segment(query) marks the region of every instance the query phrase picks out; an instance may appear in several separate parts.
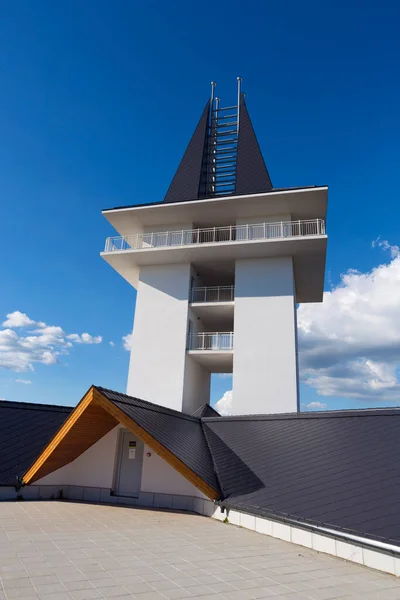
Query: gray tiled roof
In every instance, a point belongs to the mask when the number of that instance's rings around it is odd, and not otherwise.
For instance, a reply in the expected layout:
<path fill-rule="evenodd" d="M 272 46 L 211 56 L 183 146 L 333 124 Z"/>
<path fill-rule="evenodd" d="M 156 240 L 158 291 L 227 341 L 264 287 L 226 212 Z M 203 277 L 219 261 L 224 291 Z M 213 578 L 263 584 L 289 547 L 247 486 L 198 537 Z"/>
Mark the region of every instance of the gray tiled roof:
<path fill-rule="evenodd" d="M 180 460 L 204 481 L 217 491 L 219 491 L 219 487 L 208 445 L 202 430 L 200 419 L 174 410 L 96 386 L 96 389 L 112 402 Z"/>
<path fill-rule="evenodd" d="M 381 540 L 388 539 L 398 544 L 400 540 L 400 465 L 399 461 L 400 441 L 400 409 L 264 416 L 204 418 L 202 423 L 213 456 L 225 502 L 231 506 L 257 514 L 276 515 L 330 527 Z"/>
<path fill-rule="evenodd" d="M 21 475 L 28 469 L 63 423 L 73 409 L 69 407 L 6 401 L 0 401 L 0 485 L 16 485 L 17 477 Z"/>

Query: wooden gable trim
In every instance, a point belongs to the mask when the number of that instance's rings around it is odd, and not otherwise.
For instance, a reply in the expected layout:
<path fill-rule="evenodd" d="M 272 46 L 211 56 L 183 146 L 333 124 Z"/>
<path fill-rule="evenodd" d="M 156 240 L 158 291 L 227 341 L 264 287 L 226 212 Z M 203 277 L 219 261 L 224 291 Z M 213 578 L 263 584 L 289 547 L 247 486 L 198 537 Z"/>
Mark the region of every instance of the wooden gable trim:
<path fill-rule="evenodd" d="M 93 389 L 91 387 L 76 407 L 50 441 L 42 452 L 22 478 L 23 484 L 31 484 L 35 481 L 47 475 L 72 462 L 82 454 L 119 423 L 114 418 L 100 407 L 93 403 Z"/>
<path fill-rule="evenodd" d="M 141 427 L 112 402 L 92 386 L 79 403 L 33 464 L 22 478 L 24 484 L 29 484 L 52 472 L 74 460 L 77 456 L 69 457 L 64 455 L 63 464 L 57 464 L 55 457 L 58 448 L 63 455 L 62 445 L 65 439 L 90 405 L 100 407 L 109 415 L 115 419 L 115 424 L 121 423 L 162 458 L 209 498 L 214 500 L 219 498 L 220 494 L 186 465 L 178 458 L 145 430 Z"/>
<path fill-rule="evenodd" d="M 74 410 L 67 419 L 43 451 L 23 477 L 23 481 L 26 485 L 31 481 L 35 474 L 49 457 L 61 441 L 74 425 L 90 403 L 93 401 L 93 385 L 85 395 Z"/>
<path fill-rule="evenodd" d="M 143 442 L 147 445 L 177 471 L 181 474 L 209 498 L 214 500 L 219 498 L 220 494 L 206 482 L 202 479 L 178 458 L 158 441 L 149 434 L 146 430 L 141 427 L 113 403 L 104 396 L 95 388 L 93 390 L 93 402 L 100 405 L 116 419 L 139 438 Z"/>

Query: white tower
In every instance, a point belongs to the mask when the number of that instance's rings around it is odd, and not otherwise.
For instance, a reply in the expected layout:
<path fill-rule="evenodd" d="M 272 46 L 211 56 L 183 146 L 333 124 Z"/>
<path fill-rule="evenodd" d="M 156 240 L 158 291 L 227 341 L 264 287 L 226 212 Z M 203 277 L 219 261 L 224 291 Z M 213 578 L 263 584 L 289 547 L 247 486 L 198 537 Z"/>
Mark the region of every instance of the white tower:
<path fill-rule="evenodd" d="M 137 296 L 127 394 L 189 413 L 210 400 L 210 373 L 233 373 L 233 405 L 235 414 L 292 412 L 298 410 L 298 383 L 296 303 L 322 301 L 327 238 L 325 231 L 327 187 L 273 189 L 247 110 L 238 79 L 238 106 L 221 108 L 212 88 L 212 93 L 164 200 L 160 202 L 105 210 L 103 214 L 119 233 L 119 237 L 108 237 L 102 257 L 137 290 Z"/>

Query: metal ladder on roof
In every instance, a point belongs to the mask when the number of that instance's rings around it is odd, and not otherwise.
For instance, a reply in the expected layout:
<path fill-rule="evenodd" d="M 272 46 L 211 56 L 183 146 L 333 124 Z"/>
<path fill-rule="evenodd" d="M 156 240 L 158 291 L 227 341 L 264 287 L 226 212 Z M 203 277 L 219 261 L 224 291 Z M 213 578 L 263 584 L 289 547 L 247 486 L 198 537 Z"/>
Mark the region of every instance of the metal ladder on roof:
<path fill-rule="evenodd" d="M 209 136 L 207 168 L 207 195 L 211 197 L 230 195 L 235 192 L 237 155 L 238 149 L 239 119 L 239 112 L 241 92 L 241 78 L 238 76 L 238 96 L 237 105 L 224 108 L 220 108 L 220 99 L 215 96 L 215 82 L 211 83 L 212 89 L 210 106 L 209 125 Z"/>

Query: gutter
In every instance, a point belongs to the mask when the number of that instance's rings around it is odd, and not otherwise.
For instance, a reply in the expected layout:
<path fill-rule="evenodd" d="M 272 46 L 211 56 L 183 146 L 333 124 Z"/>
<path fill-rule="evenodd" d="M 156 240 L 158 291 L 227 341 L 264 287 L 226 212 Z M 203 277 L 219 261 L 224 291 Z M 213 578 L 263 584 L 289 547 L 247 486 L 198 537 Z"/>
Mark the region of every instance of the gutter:
<path fill-rule="evenodd" d="M 239 512 L 281 523 L 315 533 L 341 541 L 347 542 L 370 550 L 374 550 L 400 559 L 400 546 L 388 543 L 370 539 L 354 534 L 334 529 L 320 525 L 316 525 L 286 516 L 281 516 L 270 511 L 261 509 L 241 508 L 234 504 L 223 500 L 215 500 L 214 504 L 220 507 L 222 514 L 225 509 Z"/>

